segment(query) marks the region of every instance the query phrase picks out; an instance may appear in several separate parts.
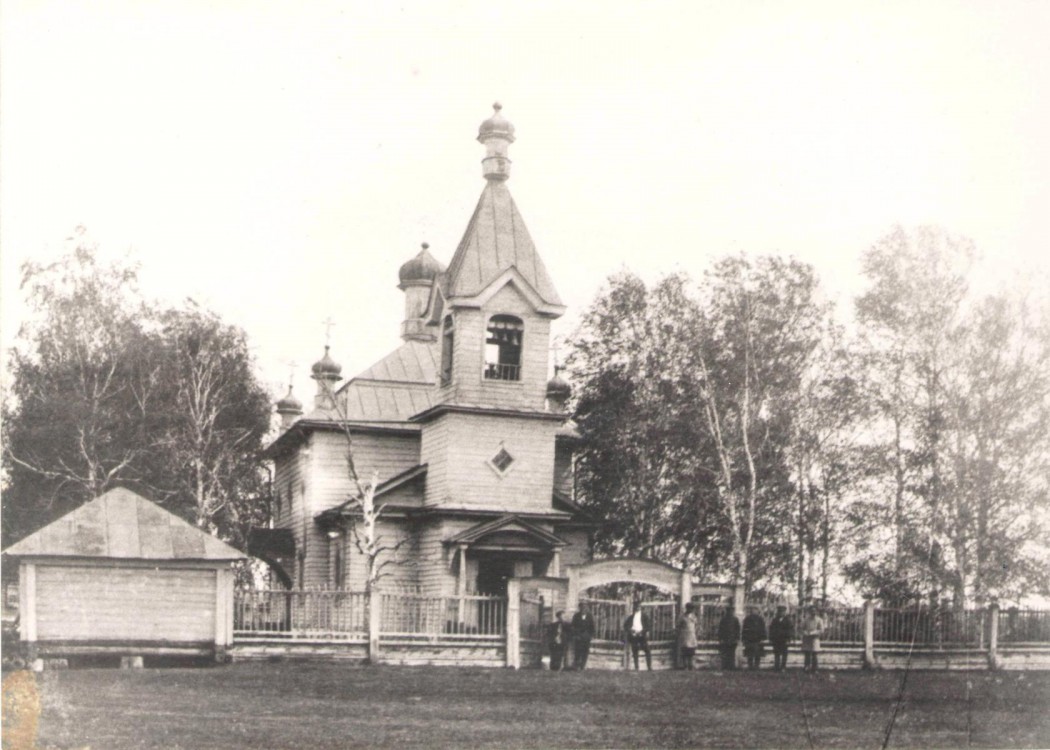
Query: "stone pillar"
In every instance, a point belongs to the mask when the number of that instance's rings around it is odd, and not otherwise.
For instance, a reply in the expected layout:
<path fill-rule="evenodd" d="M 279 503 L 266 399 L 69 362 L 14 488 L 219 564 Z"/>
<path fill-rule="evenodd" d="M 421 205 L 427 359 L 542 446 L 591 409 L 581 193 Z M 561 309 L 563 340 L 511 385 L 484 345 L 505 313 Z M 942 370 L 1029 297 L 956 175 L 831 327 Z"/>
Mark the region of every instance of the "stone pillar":
<path fill-rule="evenodd" d="M 864 628 L 864 651 L 863 664 L 865 669 L 873 669 L 875 665 L 874 658 L 874 602 L 870 599 L 865 599 Z"/>
<path fill-rule="evenodd" d="M 566 567 L 566 575 L 568 582 L 566 600 L 566 609 L 574 614 L 579 609 L 579 572 L 577 566 L 570 565 Z"/>
<path fill-rule="evenodd" d="M 999 606 L 997 602 L 993 602 L 989 608 L 989 631 L 988 660 L 989 668 L 994 670 L 999 668 L 999 664 L 997 652 L 998 642 Z"/>
<path fill-rule="evenodd" d="M 684 613 L 685 605 L 692 601 L 692 578 L 691 573 L 687 570 L 683 570 L 681 576 L 680 587 L 681 611 Z"/>
<path fill-rule="evenodd" d="M 520 669 L 520 659 L 520 581 L 512 577 L 507 583 L 506 649 L 505 662 L 508 668 Z"/>

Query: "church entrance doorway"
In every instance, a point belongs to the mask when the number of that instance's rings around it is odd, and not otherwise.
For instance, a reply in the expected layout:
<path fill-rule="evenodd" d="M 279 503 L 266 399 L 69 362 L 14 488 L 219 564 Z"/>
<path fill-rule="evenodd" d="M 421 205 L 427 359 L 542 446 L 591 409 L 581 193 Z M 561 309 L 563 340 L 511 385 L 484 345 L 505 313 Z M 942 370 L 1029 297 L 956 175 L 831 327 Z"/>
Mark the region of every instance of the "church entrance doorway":
<path fill-rule="evenodd" d="M 515 575 L 515 565 L 513 560 L 499 557 L 486 557 L 478 559 L 478 571 L 476 581 L 476 592 L 481 595 L 506 596 L 507 592 L 507 580 Z"/>

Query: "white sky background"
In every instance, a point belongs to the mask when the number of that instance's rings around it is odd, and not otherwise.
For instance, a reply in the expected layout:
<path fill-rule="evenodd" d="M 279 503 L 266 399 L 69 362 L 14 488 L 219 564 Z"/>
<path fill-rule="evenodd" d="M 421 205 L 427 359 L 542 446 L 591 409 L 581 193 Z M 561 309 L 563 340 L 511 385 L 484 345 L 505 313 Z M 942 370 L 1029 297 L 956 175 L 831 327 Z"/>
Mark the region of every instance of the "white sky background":
<path fill-rule="evenodd" d="M 398 267 L 428 241 L 435 256 L 448 263 L 483 187 L 477 129 L 497 99 L 517 129 L 510 188 L 569 311 L 557 330 L 566 334 L 609 274 L 625 266 L 650 279 L 677 269 L 699 276 L 713 258 L 734 251 L 792 254 L 816 265 L 830 294 L 845 303 L 859 288 L 859 253 L 897 224 L 933 223 L 974 239 L 985 257 L 988 279 L 1046 274 L 1050 212 L 1050 2 L 552 2 L 542 3 L 446 2 L 95 2 L 3 0 L 0 10 L 0 239 L 3 345 L 9 347 L 22 314 L 17 268 L 26 259 L 54 259 L 79 223 L 110 257 L 133 249 L 141 264 L 146 293 L 175 303 L 188 295 L 248 330 L 266 381 L 279 392 L 290 360 L 298 361 L 297 392 L 306 400 L 314 393 L 307 371 L 324 346 L 323 318 L 334 316 L 333 354 L 352 375 L 397 346 L 404 297 L 396 287 Z"/>

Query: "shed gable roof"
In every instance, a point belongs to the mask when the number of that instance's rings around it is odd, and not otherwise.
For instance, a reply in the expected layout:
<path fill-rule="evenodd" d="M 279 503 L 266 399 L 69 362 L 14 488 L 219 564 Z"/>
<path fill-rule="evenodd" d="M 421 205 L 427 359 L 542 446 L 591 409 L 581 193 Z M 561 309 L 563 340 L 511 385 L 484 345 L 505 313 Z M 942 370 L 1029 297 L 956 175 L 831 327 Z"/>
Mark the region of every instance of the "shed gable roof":
<path fill-rule="evenodd" d="M 81 557 L 123 559 L 231 561 L 245 558 L 244 554 L 139 495 L 125 488 L 115 488 L 101 495 L 18 542 L 5 550 L 5 554 L 27 556 Z"/>

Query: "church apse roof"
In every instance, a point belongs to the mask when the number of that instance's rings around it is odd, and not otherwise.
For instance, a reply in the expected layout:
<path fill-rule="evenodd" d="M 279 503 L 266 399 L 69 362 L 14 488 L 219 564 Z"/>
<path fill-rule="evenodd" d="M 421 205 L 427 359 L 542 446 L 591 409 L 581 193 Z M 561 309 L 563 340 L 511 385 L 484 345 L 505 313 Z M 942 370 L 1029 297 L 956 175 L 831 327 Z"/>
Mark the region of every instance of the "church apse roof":
<path fill-rule="evenodd" d="M 345 415 L 349 422 L 379 426 L 392 423 L 407 423 L 410 417 L 433 406 L 433 386 L 437 379 L 437 363 L 433 346 L 425 342 L 407 341 L 381 359 L 352 378 L 339 390 L 338 395 L 345 405 Z M 341 418 L 336 409 L 318 408 L 307 414 L 304 419 L 318 421 L 335 421 Z"/>

